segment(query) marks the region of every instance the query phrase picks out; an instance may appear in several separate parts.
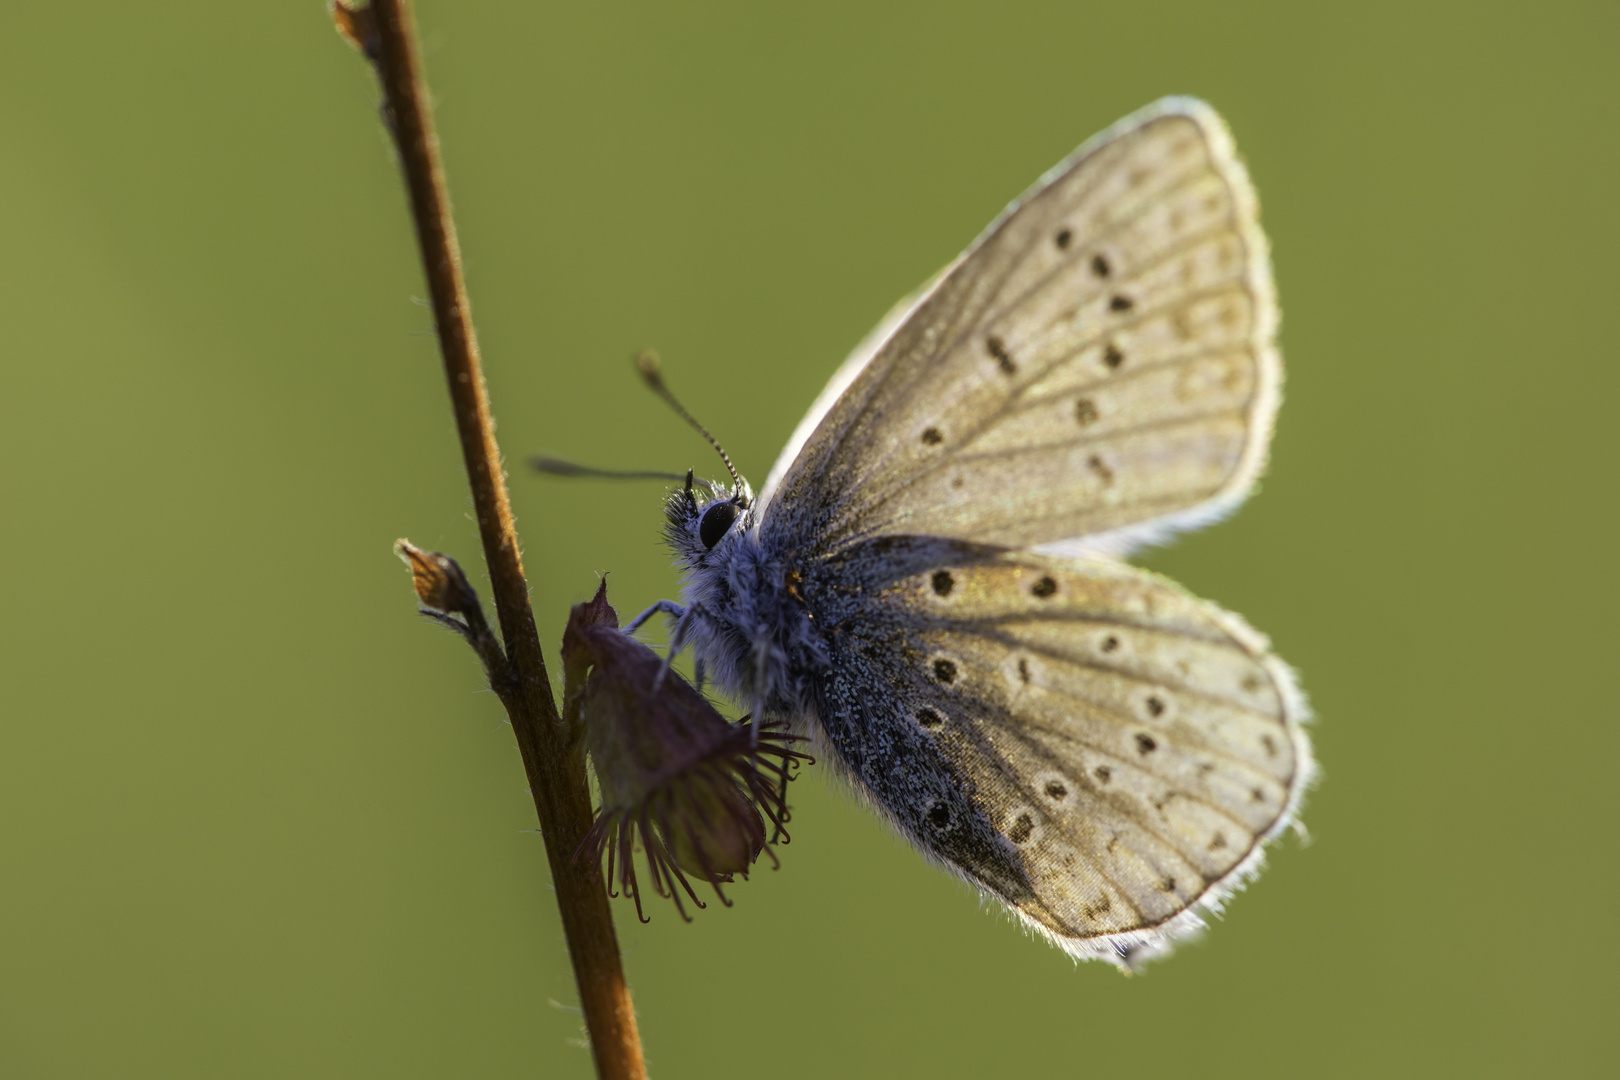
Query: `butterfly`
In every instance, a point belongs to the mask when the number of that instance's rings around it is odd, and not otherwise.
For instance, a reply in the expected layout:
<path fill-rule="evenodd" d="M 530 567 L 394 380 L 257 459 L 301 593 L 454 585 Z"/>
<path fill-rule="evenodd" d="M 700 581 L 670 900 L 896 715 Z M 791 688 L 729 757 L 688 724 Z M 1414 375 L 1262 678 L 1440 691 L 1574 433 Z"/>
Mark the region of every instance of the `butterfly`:
<path fill-rule="evenodd" d="M 693 481 L 668 496 L 665 532 L 682 576 L 682 600 L 649 608 L 675 618 L 671 649 L 693 648 L 698 671 L 760 715 L 806 730 L 839 777 L 928 859 L 972 884 L 1071 955 L 1133 965 L 1189 933 L 1260 869 L 1264 845 L 1292 824 L 1313 774 L 1305 701 L 1290 670 L 1243 620 L 1122 559 L 1129 551 L 1223 517 L 1244 499 L 1264 465 L 1281 384 L 1274 289 L 1254 192 L 1221 118 L 1199 100 L 1168 97 L 1102 131 L 1048 173 L 912 300 L 897 308 L 839 370 L 797 430 L 756 497 L 723 452 L 730 482 Z"/>

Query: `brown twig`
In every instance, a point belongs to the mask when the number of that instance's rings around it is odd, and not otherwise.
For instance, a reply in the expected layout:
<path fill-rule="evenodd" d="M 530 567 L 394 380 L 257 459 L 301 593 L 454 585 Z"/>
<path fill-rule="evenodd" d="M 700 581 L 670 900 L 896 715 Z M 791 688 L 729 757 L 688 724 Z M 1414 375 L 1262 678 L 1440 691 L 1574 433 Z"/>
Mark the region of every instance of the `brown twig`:
<path fill-rule="evenodd" d="M 369 19 L 361 12 L 334 12 L 340 29 L 373 60 L 383 88 L 387 120 L 395 139 L 407 185 L 451 397 L 507 659 L 515 676 L 500 695 L 511 721 L 536 806 L 598 1074 L 613 1079 L 646 1077 L 641 1048 L 604 886 L 598 872 L 584 872 L 570 862 L 593 821 L 581 745 L 559 718 L 536 628 L 489 407 L 449 203 L 421 69 L 414 22 L 407 0 L 372 0 Z"/>

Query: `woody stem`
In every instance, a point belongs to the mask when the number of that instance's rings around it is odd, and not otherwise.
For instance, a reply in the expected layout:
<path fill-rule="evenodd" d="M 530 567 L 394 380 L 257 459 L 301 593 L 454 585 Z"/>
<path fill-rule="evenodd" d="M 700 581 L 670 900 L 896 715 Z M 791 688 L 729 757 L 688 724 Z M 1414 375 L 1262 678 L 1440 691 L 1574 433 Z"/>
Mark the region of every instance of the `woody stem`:
<path fill-rule="evenodd" d="M 423 77 L 414 20 L 407 0 L 373 0 L 375 62 L 408 191 L 455 419 L 511 675 L 501 698 L 511 721 L 535 803 L 598 1074 L 612 1080 L 637 1080 L 646 1076 L 636 1024 L 603 883 L 597 870 L 576 868 L 571 859 L 591 825 L 592 816 L 583 755 L 557 711 L 533 615 L 481 365 L 447 191 Z"/>

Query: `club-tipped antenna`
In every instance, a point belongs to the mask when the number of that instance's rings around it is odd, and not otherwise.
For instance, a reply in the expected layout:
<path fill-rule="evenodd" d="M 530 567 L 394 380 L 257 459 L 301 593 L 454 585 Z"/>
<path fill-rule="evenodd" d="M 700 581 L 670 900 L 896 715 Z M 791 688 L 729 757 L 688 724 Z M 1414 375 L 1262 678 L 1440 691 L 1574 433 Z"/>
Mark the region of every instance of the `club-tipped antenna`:
<path fill-rule="evenodd" d="M 719 455 L 735 484 L 738 492 L 746 491 L 746 485 L 727 454 L 712 434 L 683 407 L 663 382 L 660 372 L 660 361 L 657 353 L 649 348 L 639 353 L 634 360 L 636 368 L 646 384 L 674 411 L 708 441 Z"/>
<path fill-rule="evenodd" d="M 656 480 L 682 482 L 687 478 L 684 474 L 655 471 L 602 469 L 578 464 L 541 454 L 535 454 L 527 457 L 527 464 L 536 471 L 555 476 L 608 479 L 635 480 Z"/>

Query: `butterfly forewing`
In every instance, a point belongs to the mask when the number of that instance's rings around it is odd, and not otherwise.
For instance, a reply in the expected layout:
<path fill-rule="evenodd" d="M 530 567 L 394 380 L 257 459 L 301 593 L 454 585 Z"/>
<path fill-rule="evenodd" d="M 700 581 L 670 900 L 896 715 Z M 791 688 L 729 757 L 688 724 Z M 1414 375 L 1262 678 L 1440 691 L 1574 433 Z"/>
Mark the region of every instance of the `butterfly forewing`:
<path fill-rule="evenodd" d="M 858 557 L 885 560 L 898 570 L 844 611 L 844 624 L 862 628 L 842 664 L 857 701 L 865 681 L 888 685 L 868 697 L 896 702 L 898 714 L 879 726 L 894 737 L 845 760 L 920 845 L 989 890 L 1072 951 L 1107 953 L 1113 936 L 1162 932 L 1197 902 L 1213 903 L 1253 864 L 1260 842 L 1286 825 L 1311 766 L 1298 726 L 1302 707 L 1287 670 L 1242 622 L 1154 575 L 1103 559 L 1068 559 L 908 542 L 907 551 Z M 825 730 L 834 743 L 875 737 L 834 723 Z M 967 793 L 958 804 L 941 793 Z"/>
<path fill-rule="evenodd" d="M 1163 103 L 1095 139 L 1006 214 L 903 322 L 823 419 L 788 472 L 770 514 L 812 515 L 817 538 L 826 546 L 873 535 L 926 534 L 1025 546 L 1103 534 L 1148 522 L 1165 524 L 1242 496 L 1261 464 L 1277 399 L 1279 366 L 1271 344 L 1276 321 L 1265 242 L 1256 224 L 1254 197 L 1217 116 L 1200 103 Z"/>

